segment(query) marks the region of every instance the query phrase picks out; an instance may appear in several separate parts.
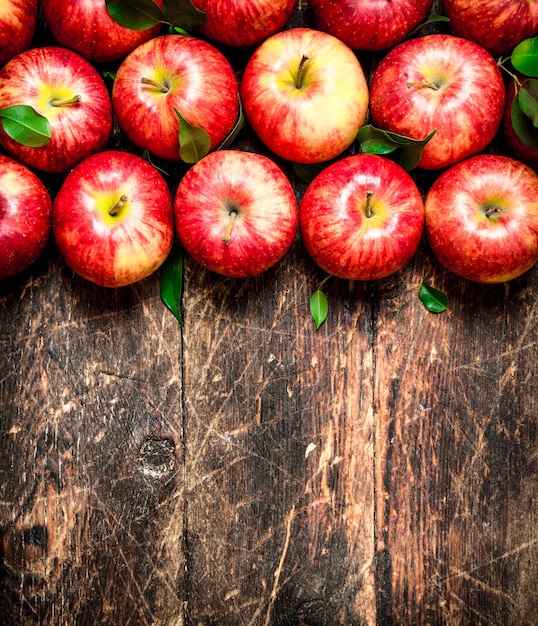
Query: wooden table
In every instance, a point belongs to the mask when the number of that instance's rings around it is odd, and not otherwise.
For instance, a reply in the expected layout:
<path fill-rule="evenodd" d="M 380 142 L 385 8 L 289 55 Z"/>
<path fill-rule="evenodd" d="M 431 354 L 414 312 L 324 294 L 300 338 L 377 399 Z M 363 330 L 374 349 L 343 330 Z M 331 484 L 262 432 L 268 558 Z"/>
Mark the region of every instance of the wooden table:
<path fill-rule="evenodd" d="M 508 285 L 480 286 L 461 280 L 440 267 L 424 242 L 410 265 L 390 279 L 353 286 L 333 278 L 325 286 L 330 306 L 327 320 L 317 331 L 309 312 L 309 298 L 324 274 L 309 260 L 298 237 L 288 256 L 272 270 L 249 280 L 223 279 L 186 260 L 182 328 L 160 299 L 158 274 L 130 287 L 114 290 L 96 287 L 71 273 L 52 243 L 44 257 L 29 271 L 0 285 L 0 487 L 1 573 L 0 624 L 204 626 L 456 625 L 538 625 L 538 371 L 538 267 Z M 417 296 L 422 280 L 444 291 L 449 299 L 448 312 L 429 314 Z M 246 128 L 233 147 L 265 151 Z M 288 164 L 278 161 L 290 176 L 300 199 L 305 187 Z M 304 23 L 305 3 L 301 2 L 293 25 Z"/>

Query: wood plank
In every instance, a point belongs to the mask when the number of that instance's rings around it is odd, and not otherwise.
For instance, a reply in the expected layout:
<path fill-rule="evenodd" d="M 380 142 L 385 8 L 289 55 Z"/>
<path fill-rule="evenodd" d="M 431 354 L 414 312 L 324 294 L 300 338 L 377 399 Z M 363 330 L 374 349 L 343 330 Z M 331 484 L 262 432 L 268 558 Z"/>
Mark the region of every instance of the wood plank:
<path fill-rule="evenodd" d="M 373 538 L 373 459 L 371 398 L 371 345 L 364 331 L 364 307 L 334 309 L 324 330 L 317 333 L 307 311 L 310 292 L 320 278 L 298 244 L 287 261 L 264 276 L 248 281 L 223 280 L 191 266 L 187 274 L 185 298 L 185 358 L 190 367 L 185 370 L 188 574 L 190 583 L 189 616 L 195 624 L 345 623 L 344 619 L 374 623 Z"/>
<path fill-rule="evenodd" d="M 0 463 L 0 520 L 2 557 L 0 615 L 1 624 L 157 624 L 156 615 L 180 613 L 181 600 L 174 591 L 182 576 L 183 544 L 181 467 L 180 358 L 179 326 L 160 301 L 157 279 L 148 279 L 133 287 L 117 290 L 95 288 L 72 275 L 58 258 L 45 258 L 32 273 L 2 285 L 0 350 L 1 444 L 3 453 Z M 168 518 L 167 543 L 158 542 L 158 531 Z"/>
<path fill-rule="evenodd" d="M 537 526 L 536 435 L 538 423 L 536 369 L 538 350 L 536 292 L 538 273 L 535 269 L 509 285 L 477 286 L 444 272 L 425 249 L 399 283 L 388 281 L 380 287 L 378 326 L 375 357 L 376 400 L 375 404 L 377 511 L 377 577 L 384 590 L 378 605 L 378 622 L 404 624 L 535 624 L 538 613 Z M 449 312 L 435 316 L 422 309 L 416 294 L 423 278 L 449 295 Z"/>

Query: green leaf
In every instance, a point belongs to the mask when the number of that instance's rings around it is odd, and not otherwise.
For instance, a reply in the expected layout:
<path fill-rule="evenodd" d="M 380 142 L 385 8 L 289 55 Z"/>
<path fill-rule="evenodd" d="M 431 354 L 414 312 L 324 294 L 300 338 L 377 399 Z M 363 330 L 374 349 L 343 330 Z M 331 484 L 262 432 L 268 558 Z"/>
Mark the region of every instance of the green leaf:
<path fill-rule="evenodd" d="M 155 26 L 163 21 L 164 17 L 163 10 L 152 0 L 105 0 L 108 12 L 113 19 L 121 25 L 132 30 L 146 30 Z"/>
<path fill-rule="evenodd" d="M 411 38 L 417 35 L 421 29 L 431 24 L 442 22 L 450 22 L 449 18 L 443 15 L 432 13 L 426 21 L 420 24 L 411 31 L 407 37 L 407 38 Z"/>
<path fill-rule="evenodd" d="M 519 97 L 517 94 L 512 102 L 511 113 L 511 118 L 512 126 L 516 135 L 520 140 L 524 144 L 531 149 L 538 152 L 538 129 L 535 128 L 530 118 L 522 112 L 519 102 Z"/>
<path fill-rule="evenodd" d="M 176 243 L 165 261 L 161 267 L 160 274 L 160 289 L 161 299 L 174 315 L 182 327 L 183 321 L 181 310 L 181 304 L 183 288 L 183 266 L 184 256 L 182 247 Z"/>
<path fill-rule="evenodd" d="M 51 137 L 50 125 L 48 119 L 40 114 L 32 107 L 28 105 L 14 105 L 0 110 L 0 118 L 4 131 L 15 141 L 23 145 L 30 147 L 41 147 L 48 143 Z"/>
<path fill-rule="evenodd" d="M 196 30 L 202 28 L 206 20 L 206 13 L 195 7 L 191 0 L 164 0 L 163 8 L 165 20 L 174 27 L 188 31 Z"/>
<path fill-rule="evenodd" d="M 447 309 L 448 299 L 446 295 L 441 291 L 423 282 L 420 287 L 419 293 L 419 297 L 426 309 L 431 312 L 438 313 L 445 311 Z"/>
<path fill-rule="evenodd" d="M 297 163 L 293 163 L 294 172 L 297 177 L 304 182 L 308 184 L 314 180 L 319 173 L 324 170 L 328 163 L 319 163 L 309 164 Z"/>
<path fill-rule="evenodd" d="M 316 325 L 317 330 L 325 320 L 327 316 L 328 312 L 328 301 L 327 297 L 323 291 L 318 288 L 312 295 L 310 301 L 310 311 Z"/>
<path fill-rule="evenodd" d="M 217 149 L 220 150 L 228 148 L 233 143 L 240 132 L 243 128 L 245 124 L 245 118 L 243 110 L 242 103 L 240 96 L 239 97 L 239 113 L 237 121 L 235 125 L 231 131 L 228 135 L 223 141 Z"/>
<path fill-rule="evenodd" d="M 180 121 L 179 138 L 179 143 L 180 147 L 179 151 L 181 160 L 189 164 L 194 164 L 209 153 L 211 141 L 209 135 L 203 128 L 191 125 L 188 121 L 184 119 L 178 110 L 174 109 Z"/>
<path fill-rule="evenodd" d="M 522 85 L 518 95 L 519 105 L 522 111 L 532 122 L 535 127 L 538 127 L 538 80 L 534 79 L 527 79 Z"/>
<path fill-rule="evenodd" d="M 538 77 L 538 37 L 535 37 L 524 40 L 514 47 L 510 57 L 513 67 L 522 74 L 533 77 Z"/>
<path fill-rule="evenodd" d="M 425 146 L 435 134 L 435 130 L 423 139 L 418 140 L 377 128 L 372 125 L 364 125 L 359 131 L 357 139 L 361 152 L 368 154 L 386 155 L 384 156 L 392 155 L 391 158 L 402 166 L 405 170 L 409 171 L 413 169 L 417 166 Z"/>

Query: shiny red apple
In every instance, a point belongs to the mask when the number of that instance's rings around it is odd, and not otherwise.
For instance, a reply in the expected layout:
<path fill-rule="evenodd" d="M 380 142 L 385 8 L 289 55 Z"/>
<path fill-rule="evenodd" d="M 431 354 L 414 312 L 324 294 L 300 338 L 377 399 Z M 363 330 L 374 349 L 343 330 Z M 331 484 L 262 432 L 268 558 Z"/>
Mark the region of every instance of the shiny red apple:
<path fill-rule="evenodd" d="M 39 177 L 28 168 L 16 160 L 0 154 L 0 280 L 22 272 L 35 262 L 43 253 L 47 245 L 51 228 L 51 215 L 52 207 L 51 198 L 47 189 Z"/>
<path fill-rule="evenodd" d="M 415 254 L 422 236 L 424 221 L 424 207 L 421 194 L 411 176 L 401 166 L 385 157 L 377 155 L 356 154 L 337 161 L 323 170 L 308 186 L 299 205 L 299 222 L 301 237 L 308 253 L 319 267 L 335 277 L 351 280 L 371 280 L 383 278 L 400 270 Z"/>
<path fill-rule="evenodd" d="M 200 30 L 201 34 L 211 40 L 218 43 L 232 46 L 243 47 L 256 45 L 271 35 L 281 30 L 286 24 L 292 15 L 298 0 L 193 0 L 193 4 L 199 9 L 205 12 L 206 17 L 204 26 Z"/>
<path fill-rule="evenodd" d="M 36 29 L 38 14 L 38 0 L 2 0 L 0 3 L 0 67 L 16 55 L 29 48 L 32 42 Z"/>
<path fill-rule="evenodd" d="M 484 48 L 470 41 L 449 35 L 435 34 L 407 40 L 389 51 L 375 70 L 370 89 L 370 110 L 372 123 L 379 128 L 415 139 L 423 139 L 435 130 L 435 134 L 424 148 L 418 166 L 427 169 L 441 169 L 482 151 L 493 139 L 502 121 L 506 94 L 503 78 L 495 60 Z"/>
<path fill-rule="evenodd" d="M 174 201 L 176 227 L 181 243 L 193 259 L 211 271 L 228 277 L 243 278 L 253 276 L 267 270 L 281 260 L 292 244 L 296 235 L 298 222 L 296 198 L 290 182 L 278 165 L 271 159 L 259 154 L 234 150 L 220 150 L 208 155 L 193 165 L 181 180 Z"/>
<path fill-rule="evenodd" d="M 209 151 L 217 148 L 235 127 L 239 114 L 239 86 L 234 70 L 225 56 L 211 44 L 197 38 L 178 34 L 169 34 L 157 37 L 137 47 L 121 64 L 117 72 L 112 91 L 113 107 L 120 126 L 129 139 L 138 147 L 164 159 L 180 161 L 180 115 L 189 126 L 203 129 L 210 138 Z"/>
<path fill-rule="evenodd" d="M 247 63 L 241 82 L 241 93 L 246 118 L 258 136 L 271 151 L 283 158 L 298 163 L 317 163 L 327 161 L 340 155 L 353 143 L 366 115 L 368 103 L 368 89 L 363 70 L 354 52 L 336 37 L 318 30 L 307 28 L 290 28 L 268 38 L 258 47 Z"/>
<path fill-rule="evenodd" d="M 433 6 L 433 0 L 309 0 L 315 23 L 319 29 L 333 34 L 353 49 L 358 50 L 382 50 L 390 48 L 399 43 L 427 18 Z"/>
<path fill-rule="evenodd" d="M 60 253 L 71 268 L 85 279 L 104 287 L 121 287 L 141 280 L 156 271 L 167 257 L 173 244 L 174 230 L 171 194 L 165 180 L 158 170 L 145 160 L 131 153 L 113 150 L 108 150 L 89 156 L 75 167 L 66 177 L 53 203 L 52 222 L 53 234 Z"/>
<path fill-rule="evenodd" d="M 452 33 L 478 43 L 497 57 L 502 55 L 509 54 L 516 45 L 523 40 L 538 35 L 538 3 L 533 0 L 443 0 L 442 4 L 445 13 L 449 19 L 449 23 Z"/>
<path fill-rule="evenodd" d="M 105 0 L 41 0 L 40 3 L 47 26 L 58 43 L 75 51 L 92 62 L 107 62 L 125 58 L 129 53 L 142 43 L 155 36 L 160 32 L 161 24 L 145 30 L 134 30 L 121 25 L 111 17 L 107 9 Z M 155 0 L 156 4 L 162 7 L 164 0 Z"/>
<path fill-rule="evenodd" d="M 0 109 L 18 105 L 27 105 L 46 118 L 50 125 L 50 141 L 39 147 L 29 147 L 12 138 L 0 126 L 0 144 L 13 156 L 31 167 L 50 173 L 63 173 L 90 154 L 106 147 L 112 132 L 113 120 L 111 100 L 106 85 L 97 70 L 85 59 L 71 50 L 55 46 L 31 48 L 10 60 L 0 71 Z"/>
<path fill-rule="evenodd" d="M 498 283 L 512 280 L 530 269 L 538 260 L 538 176 L 529 166 L 509 157 L 490 154 L 483 154 L 466 159 L 443 172 L 432 185 L 425 200 L 426 233 L 431 248 L 436 258 L 449 270 L 466 279 L 480 283 Z"/>

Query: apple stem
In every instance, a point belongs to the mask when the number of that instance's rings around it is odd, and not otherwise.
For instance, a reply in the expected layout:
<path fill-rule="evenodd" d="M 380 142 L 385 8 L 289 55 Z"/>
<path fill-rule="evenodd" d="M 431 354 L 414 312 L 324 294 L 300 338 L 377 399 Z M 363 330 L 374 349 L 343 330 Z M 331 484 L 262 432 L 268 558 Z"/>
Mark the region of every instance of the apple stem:
<path fill-rule="evenodd" d="M 148 78 L 143 77 L 141 80 L 142 83 L 152 86 L 156 88 L 163 93 L 167 93 L 169 91 L 169 87 L 166 85 L 153 80 Z"/>
<path fill-rule="evenodd" d="M 223 239 L 224 243 L 228 243 L 231 236 L 231 233 L 237 217 L 237 211 L 233 208 L 229 213 L 229 221 L 225 235 Z"/>
<path fill-rule="evenodd" d="M 416 86 L 417 87 L 426 88 L 426 87 L 436 91 L 440 89 L 440 85 L 426 79 L 421 80 L 423 81 L 415 81 L 407 82 L 406 85 L 409 88 Z"/>
<path fill-rule="evenodd" d="M 492 205 L 487 208 L 484 213 L 487 218 L 490 218 L 495 216 L 501 213 L 501 207 L 497 205 Z"/>
<path fill-rule="evenodd" d="M 124 206 L 128 199 L 126 195 L 124 193 L 115 204 L 108 210 L 108 214 L 113 217 L 117 215 L 123 206 Z"/>
<path fill-rule="evenodd" d="M 365 214 L 367 218 L 371 218 L 373 215 L 373 213 L 371 205 L 371 200 L 375 192 L 371 191 L 367 191 L 366 193 Z"/>
<path fill-rule="evenodd" d="M 72 104 L 76 104 L 80 102 L 80 96 L 76 95 L 72 97 L 64 99 L 57 98 L 50 100 L 50 104 L 55 107 L 67 106 Z"/>
<path fill-rule="evenodd" d="M 299 61 L 298 69 L 295 82 L 295 85 L 298 90 L 302 88 L 303 86 L 305 76 L 306 68 L 307 61 L 309 60 L 309 56 L 303 55 L 300 62 Z"/>

